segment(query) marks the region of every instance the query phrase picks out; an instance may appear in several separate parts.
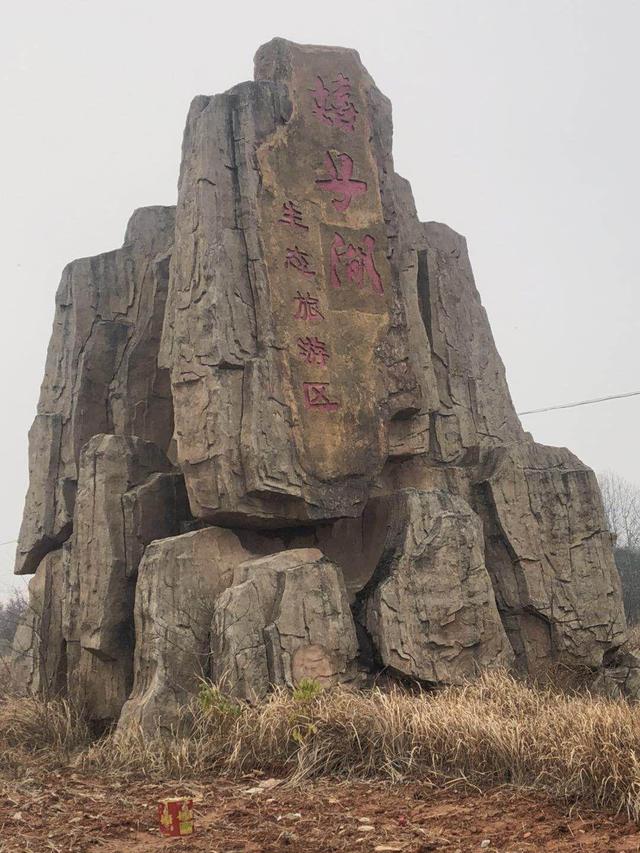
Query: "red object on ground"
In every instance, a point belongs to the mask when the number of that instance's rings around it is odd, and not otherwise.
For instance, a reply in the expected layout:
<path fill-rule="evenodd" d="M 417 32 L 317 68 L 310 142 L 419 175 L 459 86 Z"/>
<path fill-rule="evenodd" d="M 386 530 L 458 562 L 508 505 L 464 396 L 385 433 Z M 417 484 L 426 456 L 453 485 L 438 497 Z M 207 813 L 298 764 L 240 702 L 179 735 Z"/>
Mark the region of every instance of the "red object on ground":
<path fill-rule="evenodd" d="M 158 815 L 160 826 L 160 831 L 162 835 L 173 837 L 185 836 L 193 834 L 193 802 L 191 798 L 180 797 L 163 799 L 158 802 Z"/>

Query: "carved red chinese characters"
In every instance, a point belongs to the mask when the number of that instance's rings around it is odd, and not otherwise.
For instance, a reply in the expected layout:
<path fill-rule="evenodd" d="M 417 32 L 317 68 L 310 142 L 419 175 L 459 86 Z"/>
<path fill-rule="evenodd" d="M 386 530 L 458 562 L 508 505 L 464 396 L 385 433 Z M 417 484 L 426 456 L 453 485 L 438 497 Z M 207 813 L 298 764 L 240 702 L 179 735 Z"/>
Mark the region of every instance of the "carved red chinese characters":
<path fill-rule="evenodd" d="M 335 232 L 331 247 L 330 265 L 331 269 L 330 274 L 331 285 L 336 288 L 341 288 L 344 279 L 362 289 L 367 282 L 376 293 L 383 294 L 384 290 L 381 277 L 376 268 L 374 259 L 375 239 L 370 235 L 366 235 L 362 240 L 362 246 L 357 246 L 352 243 L 348 244 L 340 234 Z"/>
<path fill-rule="evenodd" d="M 293 315 L 295 319 L 311 322 L 317 322 L 325 319 L 319 307 L 319 299 L 311 296 L 308 292 L 304 295 L 298 290 L 294 300 L 295 310 Z"/>
<path fill-rule="evenodd" d="M 320 383 L 304 382 L 303 386 L 305 407 L 312 410 L 334 412 L 339 408 L 339 403 L 329 399 L 329 383 Z"/>
<path fill-rule="evenodd" d="M 307 277 L 312 277 L 316 276 L 316 272 L 311 267 L 308 253 L 301 250 L 296 246 L 292 249 L 288 248 L 286 252 L 285 265 L 287 268 L 291 268 L 303 275 Z"/>
<path fill-rule="evenodd" d="M 277 222 L 307 231 L 309 230 L 308 226 L 303 223 L 302 219 L 303 215 L 301 211 L 292 200 L 283 203 L 282 216 Z"/>
<path fill-rule="evenodd" d="M 322 123 L 330 127 L 336 127 L 348 132 L 354 132 L 358 111 L 351 99 L 351 84 L 349 78 L 340 72 L 331 85 L 331 91 L 326 85 L 321 77 L 317 76 L 314 88 L 310 90 L 313 97 L 313 103 L 312 112 Z"/>
<path fill-rule="evenodd" d="M 301 358 L 309 364 L 317 364 L 324 367 L 329 359 L 326 343 L 320 340 L 316 337 L 298 337 L 297 344 Z"/>
<path fill-rule="evenodd" d="M 326 168 L 331 177 L 327 179 L 317 179 L 315 183 L 320 189 L 334 192 L 340 197 L 332 199 L 332 203 L 338 212 L 345 212 L 349 207 L 353 198 L 363 195 L 367 190 L 367 182 L 352 179 L 354 163 L 352 158 L 347 153 L 340 153 L 334 158 L 328 151 L 325 158 Z"/>

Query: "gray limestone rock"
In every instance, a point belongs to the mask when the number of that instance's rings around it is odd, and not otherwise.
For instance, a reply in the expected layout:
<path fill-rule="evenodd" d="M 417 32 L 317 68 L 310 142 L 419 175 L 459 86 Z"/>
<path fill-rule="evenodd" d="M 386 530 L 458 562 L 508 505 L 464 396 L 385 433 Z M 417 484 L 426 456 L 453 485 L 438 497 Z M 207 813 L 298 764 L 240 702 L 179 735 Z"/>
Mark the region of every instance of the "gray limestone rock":
<path fill-rule="evenodd" d="M 173 414 L 168 371 L 158 368 L 156 363 L 168 284 L 170 250 L 173 240 L 175 207 L 155 207 L 138 209 L 129 221 L 123 248 L 97 256 L 74 261 L 65 268 L 56 297 L 56 311 L 36 417 L 29 433 L 29 485 L 18 543 L 15 573 L 33 574 L 45 553 L 60 546 L 71 534 L 80 453 L 87 440 L 99 433 L 132 434 L 153 442 L 166 451 L 173 435 Z"/>
<path fill-rule="evenodd" d="M 620 584 L 595 474 L 566 449 L 546 447 L 528 441 L 495 449 L 488 453 L 476 486 L 478 510 L 485 521 L 486 561 L 494 586 L 499 609 L 522 671 L 534 674 L 555 661 L 597 669 L 602 663 L 604 655 L 624 643 L 626 626 L 621 600 Z"/>
<path fill-rule="evenodd" d="M 627 643 L 620 648 L 605 655 L 603 663 L 590 687 L 594 693 L 615 699 L 626 698 L 637 700 L 640 696 L 640 649 L 632 647 Z"/>
<path fill-rule="evenodd" d="M 477 449 L 522 440 L 524 434 L 512 404 L 506 380 L 504 367 L 496 348 L 487 317 L 476 288 L 468 256 L 465 239 L 446 226 L 438 223 L 427 223 L 422 227 L 426 248 L 418 252 L 418 297 L 427 330 L 437 384 L 439 403 L 432 415 L 432 454 L 437 461 L 455 465 L 477 456 Z"/>
<path fill-rule="evenodd" d="M 367 631 L 380 664 L 404 675 L 435 684 L 460 684 L 482 669 L 510 665 L 513 655 L 499 616 L 489 574 L 485 565 L 482 523 L 465 500 L 442 491 L 424 492 L 408 489 L 380 501 L 386 511 L 386 536 L 374 577 L 360 594 L 356 608 L 357 619 Z"/>
<path fill-rule="evenodd" d="M 262 698 L 272 686 L 294 686 L 305 678 L 311 678 L 326 686 L 354 679 L 358 644 L 345 586 L 340 569 L 317 550 L 301 548 L 282 552 L 242 563 L 234 573 L 233 584 L 216 600 L 211 634 L 212 676 L 232 695 L 250 700 Z"/>
<path fill-rule="evenodd" d="M 149 541 L 178 533 L 182 522 L 188 517 L 186 496 L 181 476 L 173 471 L 170 462 L 156 445 L 133 436 L 96 435 L 87 443 L 81 454 L 68 579 L 69 616 L 68 641 L 77 643 L 78 662 L 69 673 L 70 695 L 85 706 L 89 717 L 97 721 L 115 721 L 129 694 L 133 680 L 133 611 L 138 564 Z"/>
<path fill-rule="evenodd" d="M 258 554 L 264 554 L 283 546 L 277 538 L 249 532 L 237 532 L 215 527 L 211 527 L 153 542 L 148 547 L 140 565 L 135 605 L 135 680 L 130 697 L 123 709 L 119 725 L 120 732 L 138 727 L 150 733 L 159 726 L 168 728 L 175 722 L 179 706 L 187 702 L 199 690 L 201 679 L 210 676 L 210 632 L 215 599 L 232 583 L 234 571 L 238 564 Z"/>
<path fill-rule="evenodd" d="M 48 554 L 42 561 L 29 583 L 28 607 L 15 633 L 11 659 L 12 688 L 19 692 L 50 699 L 66 692 L 66 645 L 63 632 L 64 571 L 62 548 Z"/>

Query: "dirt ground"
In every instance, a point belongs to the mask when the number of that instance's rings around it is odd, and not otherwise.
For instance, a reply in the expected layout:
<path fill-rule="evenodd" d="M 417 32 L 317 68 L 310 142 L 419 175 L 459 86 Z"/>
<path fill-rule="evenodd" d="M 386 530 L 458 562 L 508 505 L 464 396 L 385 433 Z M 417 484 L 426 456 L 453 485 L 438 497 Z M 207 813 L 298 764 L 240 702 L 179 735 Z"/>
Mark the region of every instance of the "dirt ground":
<path fill-rule="evenodd" d="M 17 786 L 2 785 L 0 805 L 0 853 L 149 853 L 181 850 L 214 853 L 316 853 L 342 851 L 369 853 L 424 853 L 428 851 L 483 851 L 507 853 L 530 853 L 534 851 L 593 851 L 598 853 L 640 851 L 640 828 L 624 819 L 582 809 L 563 809 L 543 796 L 500 789 L 484 794 L 454 788 L 436 789 L 420 784 L 339 783 L 322 781 L 297 790 L 255 775 L 239 781 L 188 782 L 156 784 L 134 780 L 118 780 L 65 772 L 42 779 L 22 780 Z M 194 795 L 196 832 L 189 839 L 167 839 L 159 836 L 155 802 L 164 796 Z"/>

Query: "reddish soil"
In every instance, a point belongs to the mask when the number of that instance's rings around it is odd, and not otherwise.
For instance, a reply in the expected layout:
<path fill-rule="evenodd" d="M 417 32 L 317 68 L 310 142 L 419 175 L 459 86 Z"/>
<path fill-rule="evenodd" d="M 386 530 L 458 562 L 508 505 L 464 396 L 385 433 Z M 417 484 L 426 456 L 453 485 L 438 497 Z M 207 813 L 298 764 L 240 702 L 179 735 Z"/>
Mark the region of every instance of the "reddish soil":
<path fill-rule="evenodd" d="M 565 809 L 539 795 L 499 789 L 483 794 L 453 789 L 435 789 L 421 784 L 385 785 L 381 784 L 317 782 L 296 790 L 253 776 L 241 781 L 188 782 L 155 784 L 128 779 L 98 778 L 67 772 L 0 787 L 0 853 L 153 853 L 157 851 L 205 851 L 209 853 L 316 853 L 340 851 L 371 853 L 426 853 L 430 851 L 483 851 L 507 853 L 530 853 L 534 851 L 593 851 L 598 853 L 640 851 L 640 831 L 625 819 L 583 809 Z M 193 837 L 169 840 L 159 836 L 155 802 L 164 796 L 194 795 L 196 828 Z"/>

